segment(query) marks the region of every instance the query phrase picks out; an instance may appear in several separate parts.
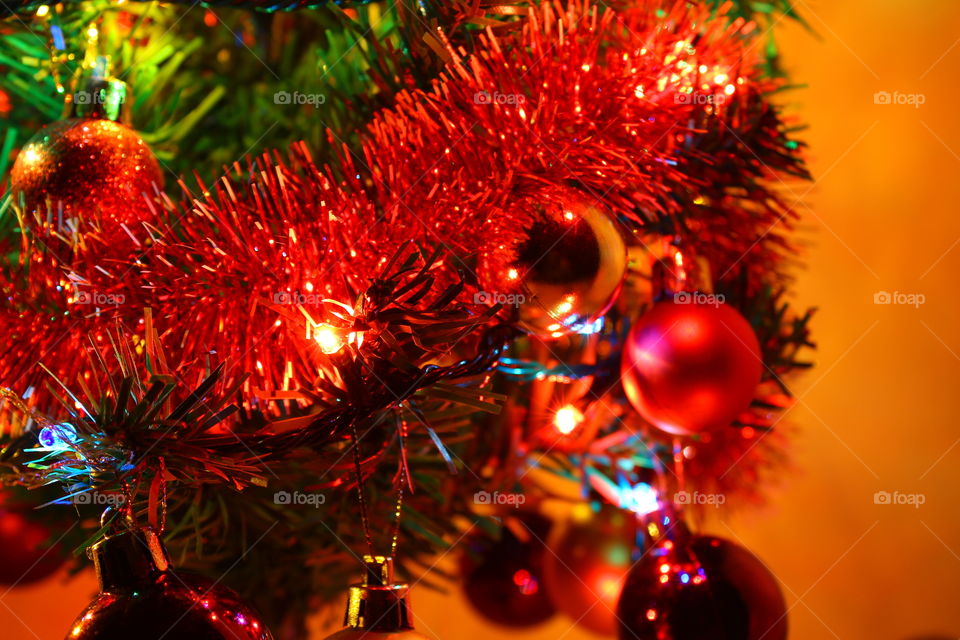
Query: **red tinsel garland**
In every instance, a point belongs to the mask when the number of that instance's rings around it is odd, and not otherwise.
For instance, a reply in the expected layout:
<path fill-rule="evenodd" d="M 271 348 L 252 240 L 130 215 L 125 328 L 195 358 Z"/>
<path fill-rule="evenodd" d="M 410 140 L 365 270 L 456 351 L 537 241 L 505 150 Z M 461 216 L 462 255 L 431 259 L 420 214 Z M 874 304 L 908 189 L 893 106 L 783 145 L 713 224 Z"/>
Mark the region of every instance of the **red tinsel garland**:
<path fill-rule="evenodd" d="M 782 279 L 776 268 L 783 245 L 778 224 L 788 215 L 772 187 L 780 177 L 805 174 L 795 145 L 788 146 L 781 118 L 767 100 L 776 83 L 763 77 L 756 42 L 747 36 L 755 26 L 738 19 L 727 24 L 704 7 L 645 0 L 619 12 L 587 1 L 542 4 L 512 36 L 483 35 L 475 55 L 451 50 L 452 62 L 433 90 L 402 92 L 394 107 L 377 115 L 357 152 L 344 148 L 339 167 L 317 168 L 301 146 L 294 147 L 289 163 L 268 154 L 184 203 L 159 202 L 154 217 L 122 234 L 81 229 L 82 238 L 67 238 L 76 250 L 61 262 L 32 239 L 3 286 L 9 292 L 0 322 L 8 339 L 0 352 L 0 381 L 22 393 L 30 390 L 30 402 L 43 411 L 55 411 L 39 361 L 67 385 L 88 374 L 88 336 L 102 344 L 117 320 L 144 336 L 144 308 L 150 308 L 161 339 L 183 375 L 209 360 L 227 362 L 226 380 L 250 373 L 245 400 L 307 385 L 319 374 L 304 350 L 316 347 L 306 339 L 302 324 L 287 321 L 299 302 L 318 323 L 329 313 L 329 298 L 350 307 L 404 241 L 448 248 L 451 255 L 432 267 L 439 283 L 455 283 L 461 270 L 469 272 L 470 256 L 487 250 L 505 235 L 522 234 L 525 221 L 511 212 L 511 201 L 552 185 L 572 185 L 601 201 L 629 230 L 669 221 L 671 231 L 686 237 L 694 254 L 707 258 L 716 274 L 746 275 L 754 287 Z M 114 304 L 79 304 L 77 291 L 86 291 Z M 370 323 L 364 309 L 353 309 L 361 322 Z M 469 288 L 459 302 L 471 303 Z"/>

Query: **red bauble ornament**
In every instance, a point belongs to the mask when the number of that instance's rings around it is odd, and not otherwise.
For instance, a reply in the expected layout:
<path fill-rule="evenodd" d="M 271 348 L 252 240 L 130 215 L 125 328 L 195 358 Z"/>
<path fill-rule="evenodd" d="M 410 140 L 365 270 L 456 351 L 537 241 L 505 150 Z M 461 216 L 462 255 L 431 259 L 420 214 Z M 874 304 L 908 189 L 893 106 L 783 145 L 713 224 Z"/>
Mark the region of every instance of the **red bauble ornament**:
<path fill-rule="evenodd" d="M 623 351 L 622 368 L 623 387 L 632 405 L 646 420 L 670 434 L 685 435 L 726 427 L 749 405 L 754 396 L 763 368 L 759 344 L 753 329 L 738 311 L 726 304 L 682 304 L 674 302 L 660 302 L 638 320 L 630 333 Z"/>
<path fill-rule="evenodd" d="M 113 228 L 122 223 L 129 225 L 148 218 L 149 210 L 147 195 L 163 185 L 163 174 L 150 149 L 137 133 L 123 124 L 106 119 L 72 118 L 50 124 L 35 135 L 21 150 L 11 171 L 11 190 L 16 202 L 22 197 L 28 223 L 35 232 L 65 233 L 70 231 L 61 220 L 75 218 L 95 228 Z"/>
<path fill-rule="evenodd" d="M 21 586 L 39 581 L 55 573 L 64 563 L 64 557 L 55 549 L 49 549 L 44 546 L 53 536 L 52 532 L 40 523 L 31 520 L 18 510 L 0 506 L 0 584 L 8 586 Z"/>
<path fill-rule="evenodd" d="M 544 585 L 544 563 L 547 552 L 542 541 L 546 539 L 552 522 L 537 514 L 523 514 L 515 516 L 506 516 L 500 539 L 495 540 L 482 533 L 469 538 L 460 562 L 463 590 L 468 600 L 479 614 L 495 623 L 510 627 L 527 627 L 539 624 L 551 618 L 556 612 Z"/>
<path fill-rule="evenodd" d="M 101 587 L 99 595 L 77 618 L 67 636 L 67 640 L 158 640 L 174 638 L 192 638 L 210 640 L 272 640 L 272 636 L 254 610 L 229 589 L 206 578 L 187 573 L 175 572 L 170 568 L 166 552 L 157 536 L 148 530 L 124 532 L 107 538 L 91 549 Z"/>
<path fill-rule="evenodd" d="M 614 222 L 593 197 L 563 186 L 520 200 L 504 215 L 523 216 L 529 220 L 523 236 L 506 239 L 493 250 L 480 255 L 478 276 L 485 291 L 478 294 L 478 300 L 516 307 L 518 324 L 525 330 L 542 338 L 557 338 L 586 328 L 603 315 L 616 299 L 626 272 L 626 246 Z"/>
<path fill-rule="evenodd" d="M 163 186 L 163 174 L 156 159 L 146 143 L 136 132 L 121 122 L 125 115 L 124 109 L 129 102 L 127 87 L 122 81 L 104 75 L 99 67 L 78 79 L 79 89 L 67 99 L 67 118 L 46 126 L 25 144 L 18 155 L 11 171 L 11 191 L 16 205 L 23 204 L 23 220 L 34 234 L 63 238 L 70 242 L 72 233 L 78 230 L 122 233 L 119 224 L 133 224 L 148 218 L 150 212 L 147 197 Z"/>
<path fill-rule="evenodd" d="M 597 633 L 612 637 L 617 628 L 615 612 L 622 585 L 632 562 L 638 528 L 635 514 L 605 504 L 599 510 L 576 513 L 576 518 L 549 543 L 550 550 L 545 557 L 545 584 L 557 610 L 574 620 L 580 625 Z"/>
<path fill-rule="evenodd" d="M 787 640 L 787 609 L 778 582 L 761 561 L 744 548 L 721 538 L 683 533 L 658 541 L 631 570 L 625 582 L 617 609 L 620 640 Z"/>

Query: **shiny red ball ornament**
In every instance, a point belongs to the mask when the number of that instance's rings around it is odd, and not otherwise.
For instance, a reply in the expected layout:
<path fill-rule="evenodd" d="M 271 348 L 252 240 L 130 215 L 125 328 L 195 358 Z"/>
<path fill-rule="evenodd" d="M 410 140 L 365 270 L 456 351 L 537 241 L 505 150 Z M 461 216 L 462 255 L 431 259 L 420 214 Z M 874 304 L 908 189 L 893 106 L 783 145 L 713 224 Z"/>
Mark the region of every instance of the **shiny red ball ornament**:
<path fill-rule="evenodd" d="M 587 629 L 606 636 L 614 635 L 617 628 L 615 613 L 623 582 L 632 563 L 638 532 L 638 527 L 635 514 L 605 504 L 597 510 L 586 508 L 576 512 L 566 528 L 551 538 L 548 544 L 551 551 L 545 556 L 544 575 L 547 590 L 557 610 Z"/>
<path fill-rule="evenodd" d="M 136 530 L 111 536 L 94 546 L 91 551 L 100 583 L 100 592 L 93 601 L 78 617 L 66 636 L 67 640 L 161 640 L 185 638 L 200 640 L 272 640 L 272 636 L 257 613 L 234 592 L 214 581 L 192 574 L 172 571 L 166 552 L 158 537 L 149 530 Z"/>
<path fill-rule="evenodd" d="M 55 549 L 48 549 L 45 544 L 55 536 L 47 527 L 31 519 L 15 508 L 0 507 L 0 584 L 11 587 L 29 584 L 43 580 L 56 572 L 65 562 L 64 557 Z"/>
<path fill-rule="evenodd" d="M 589 195 L 563 186 L 520 200 L 501 215 L 521 215 L 530 218 L 523 235 L 505 240 L 493 250 L 482 253 L 478 266 L 478 279 L 485 290 L 477 294 L 479 302 L 498 303 L 515 309 L 519 326 L 528 332 L 545 339 L 558 338 L 587 328 L 605 313 L 615 301 L 626 273 L 626 246 L 611 216 Z"/>
<path fill-rule="evenodd" d="M 683 304 L 671 301 L 658 303 L 638 320 L 628 336 L 622 355 L 622 377 L 624 390 L 633 407 L 648 421 L 663 431 L 675 435 L 688 435 L 727 427 L 749 406 L 760 380 L 763 368 L 759 342 L 751 326 L 739 312 L 727 304 Z"/>
<path fill-rule="evenodd" d="M 125 105 L 129 102 L 126 85 L 121 81 L 100 75 L 94 75 L 80 79 L 81 88 L 68 99 L 67 118 L 48 125 L 32 137 L 20 150 L 10 174 L 11 191 L 16 205 L 22 204 L 23 219 L 32 233 L 68 239 L 76 230 L 124 233 L 119 224 L 131 225 L 150 217 L 148 197 L 163 185 L 163 173 L 153 153 L 138 133 L 123 123 Z"/>
<path fill-rule="evenodd" d="M 686 534 L 659 541 L 631 570 L 625 582 L 617 609 L 620 640 L 786 640 L 788 630 L 786 605 L 777 580 L 757 557 L 742 547 L 721 538 Z"/>
<path fill-rule="evenodd" d="M 151 150 L 135 131 L 120 123 L 105 119 L 75 118 L 52 123 L 36 134 L 21 150 L 11 171 L 11 189 L 16 203 L 22 197 L 28 220 L 43 229 L 43 225 L 60 226 L 60 233 L 70 231 L 60 220 L 75 218 L 101 227 L 133 224 L 148 217 L 149 211 L 147 196 L 163 184 L 163 174 Z"/>
<path fill-rule="evenodd" d="M 543 583 L 545 557 L 549 552 L 543 547 L 551 526 L 550 520 L 538 514 L 526 513 L 504 517 L 505 523 L 498 540 L 484 534 L 477 534 L 467 539 L 460 563 L 463 591 L 468 601 L 481 616 L 497 624 L 514 628 L 530 627 L 542 623 L 554 616 L 556 612 Z"/>

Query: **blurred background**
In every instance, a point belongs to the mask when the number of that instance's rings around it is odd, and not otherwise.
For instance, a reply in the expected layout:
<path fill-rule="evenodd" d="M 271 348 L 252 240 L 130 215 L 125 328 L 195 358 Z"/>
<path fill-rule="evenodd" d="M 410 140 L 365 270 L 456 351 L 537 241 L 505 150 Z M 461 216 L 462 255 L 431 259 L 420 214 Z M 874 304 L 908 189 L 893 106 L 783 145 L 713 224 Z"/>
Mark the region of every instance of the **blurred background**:
<path fill-rule="evenodd" d="M 800 233 L 807 246 L 806 269 L 798 272 L 798 307 L 816 306 L 817 367 L 794 382 L 798 402 L 789 415 L 793 436 L 793 468 L 784 469 L 780 484 L 769 488 L 769 504 L 738 513 L 721 510 L 705 527 L 708 532 L 739 541 L 759 555 L 780 579 L 790 607 L 791 639 L 930 640 L 960 637 L 960 609 L 954 604 L 960 588 L 960 523 L 955 496 L 960 483 L 960 433 L 951 403 L 960 373 L 960 300 L 955 282 L 960 271 L 960 219 L 956 204 L 960 181 L 960 120 L 956 116 L 956 80 L 960 75 L 960 7 L 956 0 L 795 1 L 796 10 L 809 22 L 810 30 L 786 21 L 777 26 L 784 66 L 796 82 L 808 85 L 782 97 L 809 126 L 810 162 L 816 182 L 791 192 L 804 219 Z M 0 637 L 9 640 L 61 638 L 96 589 L 92 573 L 71 579 L 58 575 L 40 584 L 0 593 Z M 504 638 L 584 640 L 595 637 L 562 617 L 528 632 L 493 627 L 475 615 L 455 588 L 445 595 L 420 587 L 413 599 L 421 633 L 444 640 Z M 895 494 L 914 496 L 911 504 L 896 504 Z M 438 568 L 455 568 L 444 558 Z"/>

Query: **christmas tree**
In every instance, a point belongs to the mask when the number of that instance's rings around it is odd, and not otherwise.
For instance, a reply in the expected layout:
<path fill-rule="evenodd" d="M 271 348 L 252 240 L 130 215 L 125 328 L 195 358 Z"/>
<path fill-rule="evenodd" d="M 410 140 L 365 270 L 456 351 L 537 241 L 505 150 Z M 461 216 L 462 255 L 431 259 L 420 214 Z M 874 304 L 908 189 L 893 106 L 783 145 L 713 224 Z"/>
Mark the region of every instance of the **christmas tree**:
<path fill-rule="evenodd" d="M 796 124 L 777 106 L 777 93 L 787 88 L 767 26 L 793 14 L 789 4 L 670 0 L 563 1 L 427 0 L 388 2 L 221 1 L 158 4 L 93 0 L 55 4 L 6 1 L 0 31 L 0 169 L 8 189 L 0 209 L 5 346 L 0 349 L 0 471 L 8 507 L 0 516 L 17 524 L 23 554 L 43 536 L 58 543 L 43 559 L 85 550 L 96 564 L 104 591 L 68 632 L 73 638 L 257 637 L 303 638 L 305 619 L 362 577 L 350 595 L 346 629 L 335 637 L 416 637 L 399 577 L 434 586 L 458 580 L 481 612 L 504 625 L 522 628 L 563 612 L 589 629 L 620 638 L 786 638 L 786 609 L 775 580 L 749 550 L 691 527 L 703 506 L 762 499 L 756 487 L 783 460 L 788 443 L 777 427 L 791 396 L 785 379 L 806 365 L 811 313 L 787 304 L 796 251 L 789 237 L 794 214 L 778 194 L 785 182 L 807 179 Z M 437 576 L 436 557 L 459 553 L 461 576 Z M 13 564 L 3 580 L 17 583 L 26 568 Z M 563 504 L 568 516 L 547 516 L 546 504 Z"/>

